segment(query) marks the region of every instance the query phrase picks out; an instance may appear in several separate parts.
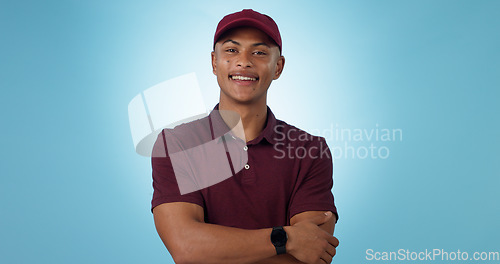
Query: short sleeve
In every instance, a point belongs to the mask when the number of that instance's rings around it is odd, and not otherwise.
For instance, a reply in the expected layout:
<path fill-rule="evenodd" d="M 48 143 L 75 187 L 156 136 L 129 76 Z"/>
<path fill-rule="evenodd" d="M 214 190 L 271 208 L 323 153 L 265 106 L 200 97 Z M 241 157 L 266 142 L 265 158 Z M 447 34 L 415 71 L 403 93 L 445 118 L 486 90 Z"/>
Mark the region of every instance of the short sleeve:
<path fill-rule="evenodd" d="M 163 203 L 180 202 L 184 202 L 193 203 L 204 207 L 204 200 L 200 191 L 197 191 L 181 195 L 175 175 L 171 160 L 168 154 L 165 136 L 165 129 L 159 135 L 155 143 L 153 148 L 151 161 L 152 165 L 153 193 L 151 211 L 155 207 Z"/>
<path fill-rule="evenodd" d="M 334 198 L 332 193 L 333 181 L 333 170 L 332 155 L 323 137 L 318 140 L 315 140 L 315 144 L 310 144 L 308 152 L 309 156 L 303 160 L 301 167 L 301 175 L 299 175 L 297 184 L 292 195 L 289 210 L 290 218 L 299 213 L 307 211 L 330 211 L 334 213 L 338 219 L 337 209 L 334 203 Z"/>

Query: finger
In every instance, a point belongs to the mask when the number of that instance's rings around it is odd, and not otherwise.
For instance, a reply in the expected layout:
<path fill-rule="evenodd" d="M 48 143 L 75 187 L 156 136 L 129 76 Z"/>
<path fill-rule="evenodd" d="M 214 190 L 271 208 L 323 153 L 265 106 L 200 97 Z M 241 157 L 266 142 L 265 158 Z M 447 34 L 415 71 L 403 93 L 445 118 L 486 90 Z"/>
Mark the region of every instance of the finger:
<path fill-rule="evenodd" d="M 319 258 L 318 261 L 315 262 L 315 264 L 327 264 L 331 262 L 327 262 L 321 258 Z"/>
<path fill-rule="evenodd" d="M 317 225 L 320 225 L 327 222 L 332 216 L 332 212 L 328 211 L 329 212 L 319 214 L 316 216 L 310 219 L 310 223 L 311 222 Z"/>
<path fill-rule="evenodd" d="M 336 248 L 330 244 L 329 243 L 326 249 L 326 252 L 333 258 L 336 254 Z"/>
<path fill-rule="evenodd" d="M 328 234 L 327 238 L 326 238 L 329 243 L 330 244 L 334 246 L 335 247 L 337 247 L 339 245 L 339 241 L 336 237 L 329 235 Z"/>
<path fill-rule="evenodd" d="M 332 260 L 332 256 L 326 252 L 324 252 L 321 256 L 321 258 L 324 262 L 329 264 L 329 262 L 330 264 Z"/>

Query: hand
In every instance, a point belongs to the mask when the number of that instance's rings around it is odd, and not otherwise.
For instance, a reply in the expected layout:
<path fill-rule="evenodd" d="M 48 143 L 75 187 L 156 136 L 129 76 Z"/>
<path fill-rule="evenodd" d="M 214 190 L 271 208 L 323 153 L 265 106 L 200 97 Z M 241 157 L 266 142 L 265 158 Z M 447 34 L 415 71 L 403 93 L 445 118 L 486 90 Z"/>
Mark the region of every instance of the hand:
<path fill-rule="evenodd" d="M 328 221 L 332 216 L 332 212 L 327 212 L 327 213 L 319 215 L 313 218 L 298 222 L 292 226 L 284 227 L 288 235 L 288 239 L 286 247 L 288 253 L 294 256 L 298 260 L 310 264 L 318 264 L 331 263 L 333 257 L 336 253 L 336 248 L 339 244 L 339 240 L 322 229 L 318 226 Z"/>

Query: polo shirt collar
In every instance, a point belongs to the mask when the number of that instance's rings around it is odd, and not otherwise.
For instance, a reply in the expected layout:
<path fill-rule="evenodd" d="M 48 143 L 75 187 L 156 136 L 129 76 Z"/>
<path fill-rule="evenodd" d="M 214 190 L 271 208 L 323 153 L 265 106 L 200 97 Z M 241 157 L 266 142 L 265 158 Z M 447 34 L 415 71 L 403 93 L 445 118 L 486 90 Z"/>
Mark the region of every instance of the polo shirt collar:
<path fill-rule="evenodd" d="M 267 111 L 266 124 L 262 132 L 260 133 L 258 137 L 248 142 L 247 145 L 254 145 L 258 144 L 264 139 L 268 142 L 274 145 L 276 142 L 275 129 L 276 123 L 277 125 L 277 120 L 274 115 L 270 108 L 267 105 Z M 219 122 L 224 122 L 220 116 L 217 112 L 212 111 L 210 115 L 214 118 L 211 119 L 215 122 L 213 123 L 217 122 L 217 128 L 220 124 L 221 127 L 228 127 L 222 124 Z M 219 110 L 219 104 L 217 104 L 214 108 L 213 110 Z M 213 113 L 217 113 L 218 114 L 213 114 Z"/>

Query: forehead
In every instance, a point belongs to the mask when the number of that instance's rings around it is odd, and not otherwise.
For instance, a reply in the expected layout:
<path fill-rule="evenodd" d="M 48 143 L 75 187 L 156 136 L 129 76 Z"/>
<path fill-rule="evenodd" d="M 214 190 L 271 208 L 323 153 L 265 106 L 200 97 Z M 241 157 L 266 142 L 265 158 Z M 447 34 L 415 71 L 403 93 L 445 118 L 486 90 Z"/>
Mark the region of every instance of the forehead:
<path fill-rule="evenodd" d="M 237 41 L 237 40 L 241 41 L 245 41 L 257 43 L 265 43 L 270 45 L 277 46 L 271 38 L 261 30 L 251 27 L 240 27 L 229 30 L 222 35 L 216 43 L 222 43 L 229 39 Z"/>

